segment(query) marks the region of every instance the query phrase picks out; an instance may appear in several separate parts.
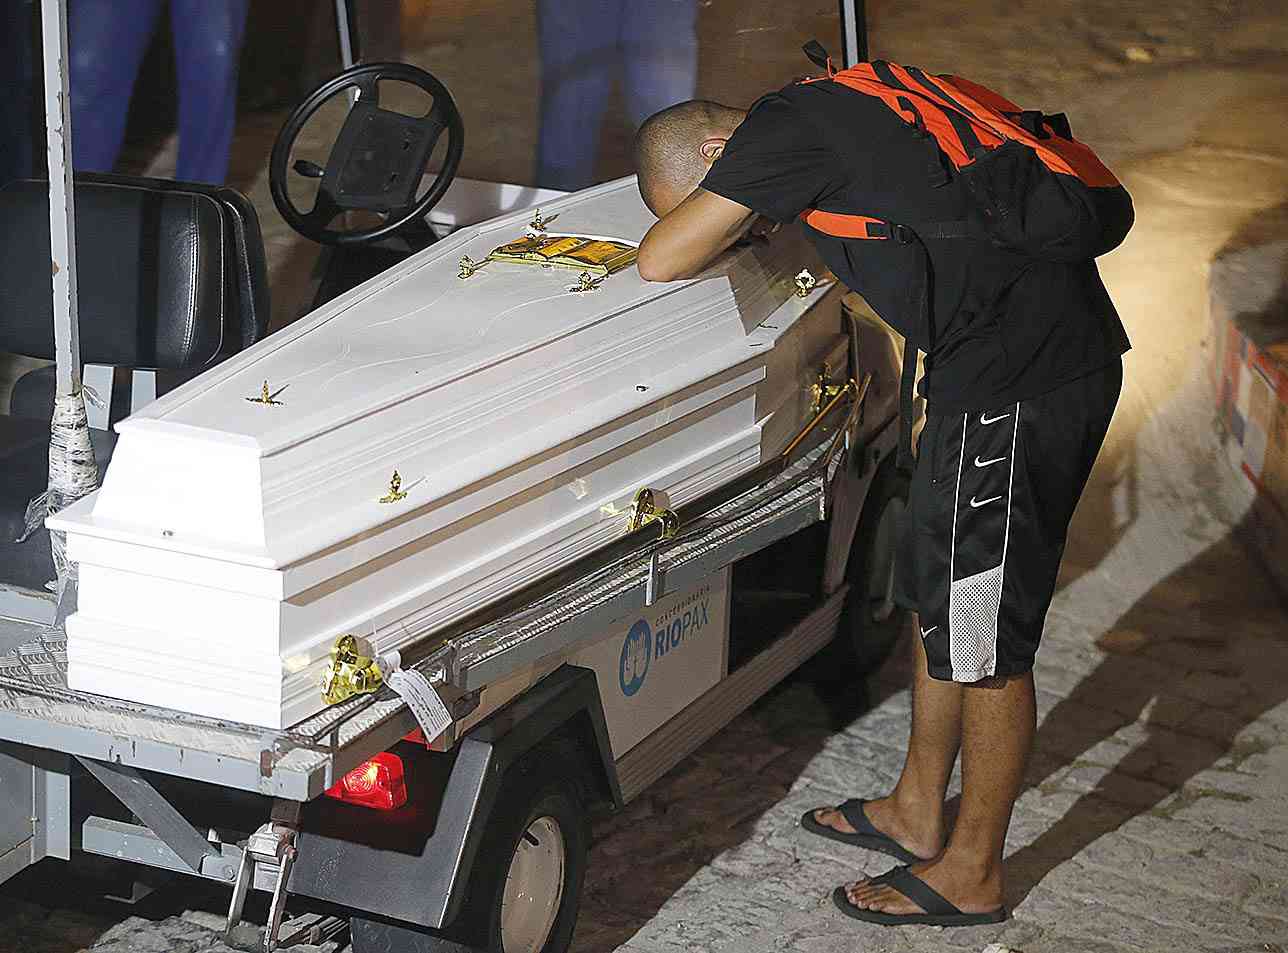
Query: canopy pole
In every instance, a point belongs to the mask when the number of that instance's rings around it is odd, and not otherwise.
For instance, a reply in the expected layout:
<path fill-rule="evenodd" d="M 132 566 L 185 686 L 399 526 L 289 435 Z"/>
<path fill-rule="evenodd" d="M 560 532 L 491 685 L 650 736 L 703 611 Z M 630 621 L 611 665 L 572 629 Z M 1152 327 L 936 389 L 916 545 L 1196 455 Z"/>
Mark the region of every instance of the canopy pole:
<path fill-rule="evenodd" d="M 65 0 L 42 0 L 41 10 L 45 111 L 49 182 L 49 206 L 52 270 L 54 334 L 57 365 L 57 394 L 62 397 L 78 394 L 81 389 L 81 373 L 75 252 L 75 221 L 72 186 L 73 179 L 68 69 L 67 17 Z"/>
<path fill-rule="evenodd" d="M 854 66 L 858 62 L 867 61 L 869 57 L 867 29 L 865 10 L 865 0 L 840 0 L 840 12 L 842 32 L 842 60 L 846 68 Z"/>
<path fill-rule="evenodd" d="M 90 436 L 83 394 L 78 317 L 78 307 L 66 0 L 42 0 L 42 44 L 48 167 L 51 268 L 56 369 L 56 393 L 52 412 L 47 491 L 28 503 L 24 539 L 58 511 L 96 489 L 98 482 L 98 470 Z M 46 586 L 57 594 L 56 621 L 62 622 L 75 599 L 76 567 L 67 559 L 65 533 L 50 531 L 50 543 L 55 577 Z"/>
<path fill-rule="evenodd" d="M 354 21 L 348 0 L 335 0 L 335 5 L 341 69 L 346 70 L 354 66 L 360 54 L 355 48 L 353 27 Z"/>

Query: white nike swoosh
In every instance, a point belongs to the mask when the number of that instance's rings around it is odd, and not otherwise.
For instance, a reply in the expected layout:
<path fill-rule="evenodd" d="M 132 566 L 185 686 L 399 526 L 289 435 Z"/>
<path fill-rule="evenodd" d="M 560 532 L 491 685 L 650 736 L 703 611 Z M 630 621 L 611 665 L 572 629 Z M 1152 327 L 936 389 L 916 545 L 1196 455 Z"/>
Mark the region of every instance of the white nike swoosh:
<path fill-rule="evenodd" d="M 977 508 L 992 502 L 1002 499 L 1002 496 L 998 495 L 978 502 L 972 495 L 972 497 L 969 502 L 972 508 Z"/>
<path fill-rule="evenodd" d="M 978 455 L 977 455 L 973 464 L 978 468 L 986 467 L 996 463 L 1004 461 L 1005 457 L 996 458 L 986 461 L 982 461 Z"/>
<path fill-rule="evenodd" d="M 928 629 L 922 629 L 921 632 L 922 637 L 924 638 L 934 631 L 938 629 L 938 624 Z"/>
<path fill-rule="evenodd" d="M 980 418 L 980 425 L 988 425 L 1007 418 L 1011 416 L 1010 413 L 990 418 L 987 417 L 985 413 L 981 413 Z"/>

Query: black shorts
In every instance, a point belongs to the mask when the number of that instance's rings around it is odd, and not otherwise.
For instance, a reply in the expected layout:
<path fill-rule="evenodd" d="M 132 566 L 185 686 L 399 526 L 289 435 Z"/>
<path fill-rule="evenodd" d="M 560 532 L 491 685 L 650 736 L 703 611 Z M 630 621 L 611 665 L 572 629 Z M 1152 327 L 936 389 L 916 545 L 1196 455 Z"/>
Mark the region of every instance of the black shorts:
<path fill-rule="evenodd" d="M 969 683 L 988 677 L 1020 674 L 1031 670 L 1054 589 L 1070 520 L 1106 434 L 1121 389 L 1122 361 L 1118 362 L 1038 397 L 983 411 L 947 416 L 929 415 L 923 430 L 896 558 L 896 602 L 918 613 L 931 678 Z"/>

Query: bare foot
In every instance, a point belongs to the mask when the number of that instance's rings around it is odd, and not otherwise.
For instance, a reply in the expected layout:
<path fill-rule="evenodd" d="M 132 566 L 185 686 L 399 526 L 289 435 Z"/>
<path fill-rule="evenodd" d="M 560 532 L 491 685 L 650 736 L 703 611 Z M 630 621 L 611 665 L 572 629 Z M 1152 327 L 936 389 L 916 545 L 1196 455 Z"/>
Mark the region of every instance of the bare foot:
<path fill-rule="evenodd" d="M 911 866 L 912 872 L 938 893 L 965 913 L 992 913 L 1004 905 L 1003 871 L 999 864 L 992 872 L 981 875 L 977 866 L 959 863 L 948 853 L 936 859 Z M 866 879 L 845 886 L 846 897 L 853 905 L 860 908 L 895 915 L 924 913 L 920 906 L 892 887 Z"/>
<path fill-rule="evenodd" d="M 942 805 L 936 810 L 931 804 L 920 808 L 902 807 L 893 796 L 864 802 L 864 812 L 875 828 L 917 856 L 926 859 L 936 858 L 943 851 L 946 839 Z M 824 807 L 815 810 L 814 817 L 817 822 L 845 834 L 857 833 L 838 808 Z"/>

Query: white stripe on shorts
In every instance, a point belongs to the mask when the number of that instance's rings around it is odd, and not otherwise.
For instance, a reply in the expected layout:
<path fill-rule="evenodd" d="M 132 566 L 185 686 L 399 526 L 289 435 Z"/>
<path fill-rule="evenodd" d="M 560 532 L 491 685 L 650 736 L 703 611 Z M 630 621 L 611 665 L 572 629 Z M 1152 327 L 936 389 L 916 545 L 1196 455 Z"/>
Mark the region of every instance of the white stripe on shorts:
<path fill-rule="evenodd" d="M 949 624 L 950 654 L 953 682 L 974 682 L 992 675 L 996 672 L 997 657 L 998 626 L 1009 537 L 1015 454 L 1021 404 L 1016 402 L 1012 422 L 1013 430 L 1006 498 L 1006 515 L 1000 561 L 997 565 L 961 579 L 953 579 L 951 575 L 956 553 L 958 507 L 954 508 L 953 549 L 950 559 Z M 958 483 L 954 498 L 960 500 L 960 487 L 969 417 L 964 414 L 961 457 L 959 461 Z"/>

